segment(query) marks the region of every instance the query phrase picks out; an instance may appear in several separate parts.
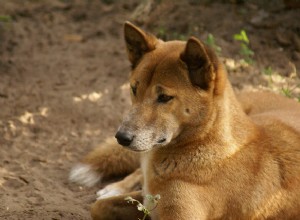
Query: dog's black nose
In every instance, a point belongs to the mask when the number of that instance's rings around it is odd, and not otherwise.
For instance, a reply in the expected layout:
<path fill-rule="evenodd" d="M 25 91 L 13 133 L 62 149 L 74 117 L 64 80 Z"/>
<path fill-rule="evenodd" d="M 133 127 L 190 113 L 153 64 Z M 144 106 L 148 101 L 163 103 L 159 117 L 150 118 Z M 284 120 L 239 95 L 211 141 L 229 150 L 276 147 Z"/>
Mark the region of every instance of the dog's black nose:
<path fill-rule="evenodd" d="M 125 146 L 129 146 L 133 140 L 134 136 L 127 132 L 118 131 L 115 136 L 115 137 L 120 145 Z"/>

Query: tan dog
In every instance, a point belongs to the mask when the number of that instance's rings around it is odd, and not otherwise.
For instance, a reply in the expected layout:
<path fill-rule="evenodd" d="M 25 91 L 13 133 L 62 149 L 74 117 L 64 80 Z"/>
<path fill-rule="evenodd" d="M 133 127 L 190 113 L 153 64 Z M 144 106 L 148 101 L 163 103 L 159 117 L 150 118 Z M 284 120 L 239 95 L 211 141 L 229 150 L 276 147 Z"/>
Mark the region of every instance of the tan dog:
<path fill-rule="evenodd" d="M 161 198 L 157 207 L 151 213 L 151 219 L 176 220 L 209 219 L 300 219 L 300 104 L 286 98 L 265 92 L 255 93 L 244 93 L 239 95 L 242 106 L 237 100 L 223 67 L 213 52 L 197 39 L 193 37 L 186 42 L 178 41 L 164 42 L 144 32 L 130 23 L 125 23 L 125 38 L 129 59 L 132 64 L 132 71 L 130 79 L 132 102 L 131 110 L 122 123 L 116 135 L 118 142 L 129 150 L 141 152 L 141 168 L 143 176 L 143 194 L 160 194 Z M 108 186 L 98 192 L 99 199 L 92 207 L 92 218 L 97 219 L 136 219 L 141 216 L 134 206 L 131 206 L 124 201 L 124 195 L 116 196 L 137 189 L 141 174 L 139 168 L 139 155 L 110 144 L 96 150 L 86 157 L 81 166 L 74 169 L 71 174 L 72 181 L 91 184 L 99 180 L 99 172 L 104 177 L 135 172 L 122 181 Z M 141 193 L 137 191 L 129 194 L 140 200 L 142 199 Z"/>

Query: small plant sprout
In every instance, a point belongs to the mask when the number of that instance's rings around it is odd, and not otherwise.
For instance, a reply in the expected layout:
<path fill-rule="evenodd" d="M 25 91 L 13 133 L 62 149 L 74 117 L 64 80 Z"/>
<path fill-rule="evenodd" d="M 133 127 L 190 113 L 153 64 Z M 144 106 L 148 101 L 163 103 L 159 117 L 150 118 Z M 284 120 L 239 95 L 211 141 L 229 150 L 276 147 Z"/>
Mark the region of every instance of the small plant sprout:
<path fill-rule="evenodd" d="M 286 87 L 282 87 L 281 90 L 281 91 L 283 94 L 284 95 L 289 98 L 294 98 L 298 100 L 300 103 L 300 97 L 294 97 L 296 96 L 292 93 L 298 88 L 300 88 L 300 85 L 296 85 L 292 86 L 287 85 Z"/>
<path fill-rule="evenodd" d="M 255 61 L 253 61 L 254 51 L 251 50 L 249 46 L 250 44 L 250 42 L 245 30 L 240 30 L 242 31 L 238 34 L 236 34 L 233 36 L 235 40 L 241 42 L 240 47 L 240 54 L 244 57 L 244 61 L 249 64 L 251 64 Z"/>
<path fill-rule="evenodd" d="M 12 20 L 11 16 L 7 15 L 0 15 L 0 22 L 4 22 L 7 23 L 12 21 Z"/>
<path fill-rule="evenodd" d="M 177 32 L 175 31 L 171 33 L 173 34 L 167 34 L 166 28 L 162 26 L 161 26 L 157 29 L 156 33 L 157 32 L 156 36 L 161 39 L 166 41 L 169 40 L 177 39 L 180 40 L 185 41 L 187 40 L 187 36 L 184 34 Z"/>
<path fill-rule="evenodd" d="M 284 86 L 281 90 L 284 95 L 289 98 L 293 97 L 292 96 L 292 90 L 291 89 L 286 87 L 285 89 Z"/>
<path fill-rule="evenodd" d="M 157 31 L 157 37 L 162 39 L 165 40 L 167 39 L 167 35 L 166 30 L 163 26 L 160 26 Z"/>
<path fill-rule="evenodd" d="M 147 207 L 142 204 L 142 203 L 135 199 L 129 196 L 124 199 L 129 203 L 133 203 L 132 204 L 136 203 L 137 205 L 137 209 L 142 212 L 144 213 L 144 215 L 142 219 L 138 219 L 141 220 L 145 220 L 147 216 L 149 216 L 152 210 L 153 211 L 157 206 L 158 202 L 160 199 L 160 195 L 158 194 L 154 196 L 152 195 L 146 195 L 145 197 L 148 201 L 148 205 L 149 203 L 150 207 Z"/>
<path fill-rule="evenodd" d="M 269 67 L 264 68 L 262 72 L 264 72 L 262 73 L 269 76 L 273 74 L 273 70 L 272 67 L 268 66 Z"/>
<path fill-rule="evenodd" d="M 221 47 L 220 47 L 216 45 L 214 36 L 212 34 L 208 34 L 208 35 L 205 42 L 207 45 L 214 49 L 215 53 L 216 52 L 219 56 L 222 50 Z"/>

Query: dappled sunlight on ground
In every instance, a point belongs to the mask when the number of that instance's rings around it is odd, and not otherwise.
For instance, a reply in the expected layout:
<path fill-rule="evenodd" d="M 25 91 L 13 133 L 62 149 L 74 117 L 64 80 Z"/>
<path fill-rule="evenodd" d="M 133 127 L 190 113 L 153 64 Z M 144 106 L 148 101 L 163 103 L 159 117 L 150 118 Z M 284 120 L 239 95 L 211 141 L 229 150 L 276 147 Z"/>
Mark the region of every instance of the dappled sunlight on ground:
<path fill-rule="evenodd" d="M 103 95 L 101 92 L 91 92 L 93 93 L 85 94 L 84 94 L 79 97 L 73 97 L 73 101 L 76 103 L 77 102 L 81 102 L 85 100 L 88 100 L 92 102 L 96 102 L 100 100 Z M 106 89 L 106 93 L 108 92 Z"/>
<path fill-rule="evenodd" d="M 20 122 L 21 121 L 24 124 L 31 124 L 31 125 L 35 124 L 35 122 L 34 117 L 36 116 L 40 116 L 47 117 L 49 113 L 49 109 L 46 107 L 41 107 L 38 112 L 33 113 L 26 111 L 25 111 L 23 115 L 22 115 L 18 118 Z"/>

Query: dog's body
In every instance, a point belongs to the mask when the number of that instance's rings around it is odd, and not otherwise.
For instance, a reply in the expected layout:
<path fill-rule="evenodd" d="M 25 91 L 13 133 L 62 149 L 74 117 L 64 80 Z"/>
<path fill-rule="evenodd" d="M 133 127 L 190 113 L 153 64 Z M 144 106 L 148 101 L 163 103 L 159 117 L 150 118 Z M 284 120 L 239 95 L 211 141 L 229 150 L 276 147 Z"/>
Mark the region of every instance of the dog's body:
<path fill-rule="evenodd" d="M 163 42 L 145 33 L 131 24 L 125 23 L 125 36 L 129 58 L 133 67 L 130 79 L 133 105 L 130 112 L 125 118 L 116 135 L 119 143 L 134 151 L 140 151 L 142 175 L 139 170 L 124 180 L 100 191 L 98 195 L 105 197 L 128 192 L 136 187 L 143 175 L 143 194 L 160 194 L 161 198 L 158 205 L 151 213 L 152 219 L 280 219 L 300 219 L 300 105 L 289 99 L 265 92 L 240 94 L 238 102 L 222 66 L 212 51 L 195 38 L 190 38 L 187 43 L 178 41 Z M 104 152 L 91 153 L 84 162 L 105 175 L 129 173 L 139 167 L 138 155 L 112 145 Z M 92 212 L 93 219 L 128 219 L 139 212 L 127 206 L 123 195 L 99 200 L 93 205 Z M 111 159 L 117 155 L 111 155 L 110 162 L 103 156 L 117 151 L 123 156 L 117 161 Z M 80 182 L 84 173 L 73 173 L 73 179 Z M 135 191 L 136 198 L 141 199 L 141 194 Z"/>

